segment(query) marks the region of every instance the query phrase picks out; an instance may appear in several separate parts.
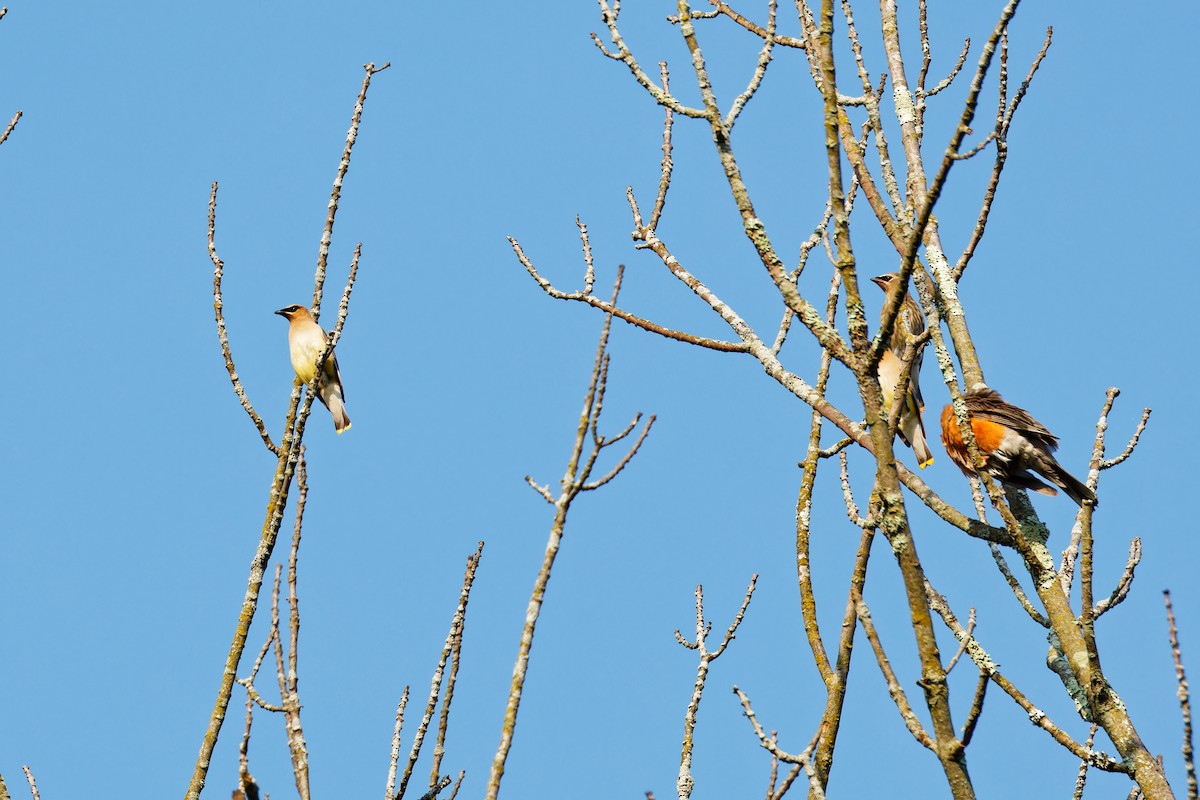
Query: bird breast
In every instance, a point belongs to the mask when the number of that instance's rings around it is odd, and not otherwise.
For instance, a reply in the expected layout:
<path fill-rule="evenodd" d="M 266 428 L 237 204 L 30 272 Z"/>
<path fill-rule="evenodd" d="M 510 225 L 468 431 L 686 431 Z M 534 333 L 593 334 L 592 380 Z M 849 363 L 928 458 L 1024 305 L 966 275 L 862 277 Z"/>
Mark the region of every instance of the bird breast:
<path fill-rule="evenodd" d="M 313 324 L 305 327 L 295 326 L 289 333 L 289 345 L 291 362 L 298 377 L 306 383 L 312 381 L 316 374 L 316 362 L 326 344 L 326 338 L 324 332 L 318 325 Z"/>

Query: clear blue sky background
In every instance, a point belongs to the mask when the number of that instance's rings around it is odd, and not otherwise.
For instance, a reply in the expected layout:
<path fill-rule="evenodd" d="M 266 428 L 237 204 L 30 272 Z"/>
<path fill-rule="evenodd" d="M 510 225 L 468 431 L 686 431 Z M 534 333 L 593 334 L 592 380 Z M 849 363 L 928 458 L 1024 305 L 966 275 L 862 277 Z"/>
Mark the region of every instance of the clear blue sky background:
<path fill-rule="evenodd" d="M 444 770 L 468 770 L 462 797 L 480 797 L 495 749 L 524 611 L 549 527 L 551 509 L 522 483 L 525 474 L 553 484 L 562 474 L 602 318 L 594 310 L 546 299 L 515 260 L 504 237 L 513 234 L 558 286 L 576 288 L 583 275 L 574 215 L 590 226 L 601 288 L 627 262 L 625 304 L 667 324 L 725 337 L 723 326 L 649 254 L 632 251 L 625 185 L 649 207 L 658 176 L 661 114 L 620 65 L 600 56 L 587 34 L 602 27 L 595 3 L 16 3 L 0 25 L 0 116 L 26 112 L 0 156 L 9 361 L 0 529 L 0 772 L 20 797 L 20 764 L 32 765 L 46 798 L 182 796 L 212 704 L 258 535 L 274 462 L 232 394 L 215 337 L 205 231 L 209 184 L 221 181 L 218 229 L 230 337 L 246 389 L 277 439 L 292 382 L 279 307 L 307 301 L 327 199 L 365 61 L 394 64 L 373 85 L 335 231 L 327 309 L 333 309 L 355 241 L 364 242 L 360 277 L 339 353 L 354 430 L 337 438 L 323 409 L 308 427 L 311 491 L 301 569 L 301 689 L 316 797 L 377 797 L 385 782 L 394 705 L 408 683 L 420 708 L 454 607 L 466 555 L 484 538 Z M 1106 386 L 1123 389 L 1109 432 L 1119 450 L 1145 405 L 1156 411 L 1135 459 L 1102 476 L 1097 591 L 1119 576 L 1130 537 L 1142 536 L 1145 552 L 1131 599 L 1098 625 L 1108 673 L 1181 792 L 1179 717 L 1160 591 L 1173 589 L 1193 670 L 1200 670 L 1200 621 L 1188 432 L 1195 427 L 1194 321 L 1184 311 L 1196 295 L 1196 164 L 1185 143 L 1195 120 L 1191 52 L 1178 43 L 1200 23 L 1193 3 L 1165 2 L 1139 13 L 1028 2 L 1014 22 L 1012 72 L 1022 76 L 1049 23 L 1055 42 L 1013 129 L 1009 162 L 989 230 L 961 289 L 989 382 L 1061 436 L 1063 464 L 1082 473 Z M 713 667 L 697 730 L 696 798 L 759 797 L 769 766 L 728 687 L 739 683 L 787 750 L 802 749 L 824 702 L 800 626 L 794 562 L 794 505 L 809 413 L 747 357 L 699 351 L 618 324 L 607 410 L 612 430 L 638 410 L 660 415 L 650 439 L 625 475 L 575 506 L 541 619 L 505 797 L 671 797 L 696 661 L 671 635 L 693 625 L 693 587 L 703 582 L 716 627 L 726 626 L 754 572 L 760 587 L 736 642 Z M 817 95 L 797 53 L 781 53 L 734 135 L 759 212 L 789 261 L 820 215 L 826 190 Z M 773 330 L 780 306 L 740 229 L 704 126 L 678 120 L 675 184 L 661 232 L 683 262 L 763 331 Z M 917 543 L 932 580 L 963 617 L 976 606 L 982 641 L 1038 705 L 1082 740 L 1087 730 L 1042 662 L 1047 644 L 1008 594 L 985 547 L 916 509 Z M 905 731 L 861 640 L 831 789 L 834 797 L 945 795 L 937 763 Z M 1068 796 L 1076 764 L 994 690 L 967 758 L 981 796 Z M 837 630 L 856 533 L 846 522 L 834 473 L 822 473 L 814 559 L 825 632 Z M 680 96 L 697 104 L 682 43 L 661 3 L 627 3 L 622 30 L 645 66 L 667 58 Z M 905 687 L 920 701 L 895 564 L 878 541 L 867 595 Z M 968 34 L 974 62 L 1001 4 L 932 2 L 933 75 L 944 75 Z M 748 77 L 758 47 L 752 37 L 716 21 L 699 27 L 725 106 Z M 951 254 L 967 242 L 989 160 L 956 167 L 938 215 Z M 251 767 L 273 798 L 293 792 L 280 721 L 259 714 Z M 236 779 L 240 692 L 210 771 L 209 795 L 226 798 Z M 867 275 L 892 269 L 896 258 L 864 212 L 854 248 Z M 941 152 L 964 90 L 960 84 L 930 111 L 926 152 Z M 938 447 L 926 479 L 945 497 L 967 504 L 967 483 Z M 1075 508 L 1065 499 L 1037 499 L 1061 549 Z M 961 724 L 975 679 L 968 663 L 953 674 L 955 718 Z M 947 394 L 926 358 L 927 426 Z M 796 343 L 788 361 L 803 376 L 816 374 L 812 348 Z M 1094 796 L 1124 793 L 1120 778 L 1095 777 Z M 808 290 L 822 294 L 829 266 L 815 260 Z M 870 489 L 866 460 L 853 453 L 860 499 Z M 839 372 L 833 394 L 850 403 L 852 383 Z M 844 58 L 842 88 L 858 86 Z"/>

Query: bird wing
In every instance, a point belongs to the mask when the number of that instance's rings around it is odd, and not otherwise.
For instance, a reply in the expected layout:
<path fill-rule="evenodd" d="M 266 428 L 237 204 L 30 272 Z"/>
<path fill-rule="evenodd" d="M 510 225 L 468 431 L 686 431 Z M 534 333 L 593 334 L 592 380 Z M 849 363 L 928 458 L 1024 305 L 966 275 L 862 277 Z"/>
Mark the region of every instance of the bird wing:
<path fill-rule="evenodd" d="M 1057 450 L 1058 439 L 1047 429 L 1026 411 L 1003 400 L 999 394 L 990 388 L 969 393 L 965 398 L 968 410 L 971 417 L 998 423 L 1022 435 L 1050 451 Z"/>
<path fill-rule="evenodd" d="M 335 377 L 340 390 L 342 400 L 345 401 L 345 390 L 340 375 L 340 370 L 335 353 L 331 353 L 329 359 L 332 364 L 333 374 Z"/>

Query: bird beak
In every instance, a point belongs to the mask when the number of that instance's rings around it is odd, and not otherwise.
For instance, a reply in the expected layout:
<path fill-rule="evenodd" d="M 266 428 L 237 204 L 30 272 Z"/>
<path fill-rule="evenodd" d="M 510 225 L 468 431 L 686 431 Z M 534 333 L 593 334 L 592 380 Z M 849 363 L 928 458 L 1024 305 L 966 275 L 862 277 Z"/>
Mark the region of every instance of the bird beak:
<path fill-rule="evenodd" d="M 272 313 L 286 317 L 288 316 L 286 310 L 287 309 L 281 309 L 274 312 Z"/>
<path fill-rule="evenodd" d="M 883 289 L 886 290 L 888 287 L 889 276 L 885 275 L 881 275 L 870 278 L 870 280 Z"/>

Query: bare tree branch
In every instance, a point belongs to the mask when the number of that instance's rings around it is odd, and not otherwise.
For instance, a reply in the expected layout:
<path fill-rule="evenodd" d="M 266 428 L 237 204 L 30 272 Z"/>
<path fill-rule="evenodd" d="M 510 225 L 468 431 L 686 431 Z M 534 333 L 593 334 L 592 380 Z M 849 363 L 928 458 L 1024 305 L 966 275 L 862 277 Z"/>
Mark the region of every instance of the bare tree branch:
<path fill-rule="evenodd" d="M 1198 787 L 1194 756 L 1189 686 L 1187 681 L 1178 638 L 1178 634 L 1169 591 L 1164 591 L 1164 599 L 1168 623 L 1169 640 L 1176 673 L 1178 687 L 1177 694 L 1180 703 L 1181 715 L 1183 723 L 1182 752 L 1187 778 L 1188 795 L 1189 800 L 1196 800 Z"/>
<path fill-rule="evenodd" d="M 751 579 L 740 608 L 716 650 L 707 650 L 706 638 L 711 629 L 711 623 L 705 623 L 702 586 L 697 585 L 695 592 L 696 618 L 695 640 L 691 642 L 684 640 L 679 630 L 674 631 L 676 639 L 688 649 L 697 651 L 700 656 L 695 683 L 685 716 L 683 742 L 679 772 L 676 787 L 680 800 L 690 798 L 695 782 L 691 772 L 692 756 L 697 713 L 707 678 L 710 663 L 718 658 L 733 639 L 743 619 L 753 594 L 758 576 L 754 574 Z"/>
<path fill-rule="evenodd" d="M 592 470 L 601 451 L 613 442 L 593 434 L 591 453 L 584 459 L 583 452 L 589 431 L 594 431 L 602 402 L 598 400 L 607 352 L 607 344 L 614 312 L 610 311 L 606 316 L 598 345 L 591 377 L 578 423 L 570 457 L 561 483 L 562 491 L 554 502 L 555 514 L 542 564 L 536 578 L 526 614 L 498 748 L 493 760 L 486 793 L 487 800 L 496 800 L 516 726 L 534 635 L 554 562 L 557 556 L 565 528 L 567 513 L 573 501 L 582 491 L 602 485 L 627 465 L 656 419 L 652 415 L 634 446 L 609 475 L 589 485 Z M 619 268 L 609 307 L 615 308 L 624 271 Z M 528 483 L 538 488 L 531 478 Z"/>

